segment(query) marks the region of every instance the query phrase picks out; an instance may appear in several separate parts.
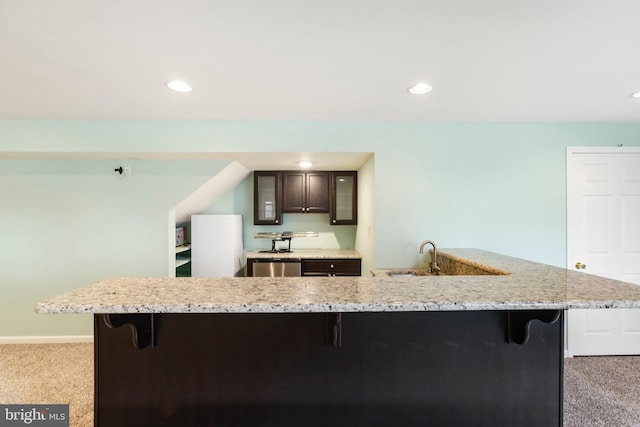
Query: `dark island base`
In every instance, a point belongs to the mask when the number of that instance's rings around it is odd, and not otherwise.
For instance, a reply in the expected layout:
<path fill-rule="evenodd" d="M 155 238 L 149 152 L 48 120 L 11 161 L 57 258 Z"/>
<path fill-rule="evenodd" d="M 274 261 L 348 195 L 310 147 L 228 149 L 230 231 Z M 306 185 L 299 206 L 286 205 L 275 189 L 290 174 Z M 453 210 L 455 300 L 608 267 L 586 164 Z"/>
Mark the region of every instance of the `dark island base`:
<path fill-rule="evenodd" d="M 138 332 L 138 340 L 144 344 L 142 328 L 118 327 L 118 316 L 95 315 L 95 426 L 297 426 L 483 426 L 509 425 L 526 426 L 562 426 L 563 346 L 563 321 L 532 321 L 526 344 L 509 343 L 509 312 L 476 311 L 458 312 L 331 313 L 237 314 L 171 314 L 137 315 L 153 320 L 152 343 L 141 349 L 133 347 L 132 330 Z M 512 323 L 512 330 L 525 328 L 527 322 Z M 544 318 L 553 317 L 553 312 L 535 311 Z"/>

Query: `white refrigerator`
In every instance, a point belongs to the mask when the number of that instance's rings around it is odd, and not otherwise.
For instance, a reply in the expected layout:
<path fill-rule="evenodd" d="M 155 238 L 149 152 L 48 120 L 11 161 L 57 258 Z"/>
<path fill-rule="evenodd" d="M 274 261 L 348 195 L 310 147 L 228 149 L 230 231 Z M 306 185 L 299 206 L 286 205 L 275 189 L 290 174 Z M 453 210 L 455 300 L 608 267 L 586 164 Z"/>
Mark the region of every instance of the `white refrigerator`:
<path fill-rule="evenodd" d="M 191 215 L 191 277 L 227 277 L 242 276 L 244 272 L 244 260 L 242 230 L 242 215 L 203 215 Z"/>

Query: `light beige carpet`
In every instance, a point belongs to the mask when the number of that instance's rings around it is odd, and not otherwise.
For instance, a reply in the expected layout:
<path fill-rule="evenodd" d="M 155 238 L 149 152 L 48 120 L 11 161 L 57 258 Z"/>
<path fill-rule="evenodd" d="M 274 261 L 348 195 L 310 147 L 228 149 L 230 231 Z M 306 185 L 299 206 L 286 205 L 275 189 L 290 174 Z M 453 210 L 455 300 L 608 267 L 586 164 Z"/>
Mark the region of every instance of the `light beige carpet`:
<path fill-rule="evenodd" d="M 605 357 L 577 357 L 565 360 L 564 391 L 564 409 L 565 427 L 588 427 L 592 426 L 631 427 L 640 427 L 640 356 L 607 356 Z"/>
<path fill-rule="evenodd" d="M 0 404 L 70 404 L 70 426 L 83 427 L 93 426 L 93 398 L 94 394 L 93 357 L 93 344 L 89 343 L 80 344 L 62 344 L 42 345 L 38 344 L 0 345 Z"/>

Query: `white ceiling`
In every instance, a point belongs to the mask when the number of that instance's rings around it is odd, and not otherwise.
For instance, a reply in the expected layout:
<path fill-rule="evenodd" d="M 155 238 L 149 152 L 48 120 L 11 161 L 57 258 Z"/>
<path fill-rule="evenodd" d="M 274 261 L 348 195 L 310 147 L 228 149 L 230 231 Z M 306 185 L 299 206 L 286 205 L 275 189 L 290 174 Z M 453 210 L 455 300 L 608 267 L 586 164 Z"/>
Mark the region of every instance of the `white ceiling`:
<path fill-rule="evenodd" d="M 640 90 L 640 0 L 333 0 L 317 1 L 291 0 L 106 0 L 0 0 L 0 119 L 175 119 L 513 122 L 640 122 L 640 99 L 630 98 L 632 93 Z M 423 98 L 408 95 L 405 88 L 421 79 L 433 84 L 434 90 Z M 163 85 L 170 79 L 183 78 L 195 88 L 190 94 L 173 93 Z"/>

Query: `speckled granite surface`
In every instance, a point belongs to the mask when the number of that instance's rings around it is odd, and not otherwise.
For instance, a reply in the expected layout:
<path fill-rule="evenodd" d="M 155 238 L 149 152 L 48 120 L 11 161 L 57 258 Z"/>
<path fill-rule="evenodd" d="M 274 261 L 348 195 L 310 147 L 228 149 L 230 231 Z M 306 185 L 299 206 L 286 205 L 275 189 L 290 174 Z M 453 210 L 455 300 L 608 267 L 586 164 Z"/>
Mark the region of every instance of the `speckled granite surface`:
<path fill-rule="evenodd" d="M 437 261 L 441 275 L 508 275 L 510 272 L 491 266 L 483 264 L 477 261 L 467 259 L 448 253 L 439 252 Z M 414 273 L 414 275 L 428 275 L 430 270 L 425 264 L 425 267 L 413 269 L 409 268 L 375 269 L 371 271 L 373 276 L 385 276 L 389 273 Z M 433 250 L 429 251 L 431 258 L 433 255 Z"/>
<path fill-rule="evenodd" d="M 245 255 L 247 259 L 264 258 L 297 259 L 297 258 L 314 259 L 359 259 L 361 256 L 358 251 L 354 250 L 324 249 L 293 249 L 292 252 L 280 252 L 276 253 L 266 252 L 262 252 L 259 250 L 247 251 Z"/>
<path fill-rule="evenodd" d="M 40 313 L 144 313 L 271 312 L 349 312 L 497 310 L 589 308 L 640 308 L 640 286 L 626 283 L 474 249 L 442 249 L 442 253 L 466 259 L 511 273 L 507 275 L 399 277 L 311 277 L 289 278 L 117 278 L 102 281 L 37 303 L 36 311 Z"/>

